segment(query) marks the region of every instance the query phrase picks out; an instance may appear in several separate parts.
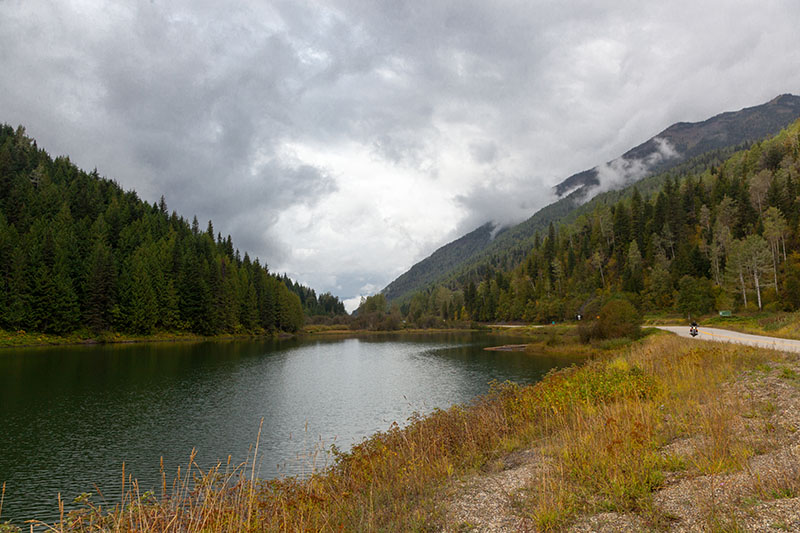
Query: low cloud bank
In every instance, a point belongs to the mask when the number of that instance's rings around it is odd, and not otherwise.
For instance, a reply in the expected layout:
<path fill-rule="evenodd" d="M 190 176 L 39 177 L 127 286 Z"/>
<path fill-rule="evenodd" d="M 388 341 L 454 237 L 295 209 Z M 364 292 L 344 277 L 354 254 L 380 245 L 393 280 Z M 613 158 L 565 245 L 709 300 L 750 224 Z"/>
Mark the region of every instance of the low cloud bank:
<path fill-rule="evenodd" d="M 655 167 L 666 161 L 681 157 L 680 153 L 666 138 L 654 138 L 655 151 L 643 158 L 630 159 L 621 157 L 594 168 L 599 184 L 589 189 L 582 201 L 584 202 L 603 192 L 620 189 L 633 183 L 649 175 Z"/>

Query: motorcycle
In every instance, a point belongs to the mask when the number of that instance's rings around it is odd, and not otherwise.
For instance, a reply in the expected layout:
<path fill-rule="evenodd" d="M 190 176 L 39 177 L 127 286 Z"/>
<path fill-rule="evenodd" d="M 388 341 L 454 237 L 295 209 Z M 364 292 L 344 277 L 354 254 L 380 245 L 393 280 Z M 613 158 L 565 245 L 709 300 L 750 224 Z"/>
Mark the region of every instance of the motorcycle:
<path fill-rule="evenodd" d="M 692 337 L 696 337 L 698 334 L 698 330 L 697 326 L 690 326 L 690 334 Z"/>

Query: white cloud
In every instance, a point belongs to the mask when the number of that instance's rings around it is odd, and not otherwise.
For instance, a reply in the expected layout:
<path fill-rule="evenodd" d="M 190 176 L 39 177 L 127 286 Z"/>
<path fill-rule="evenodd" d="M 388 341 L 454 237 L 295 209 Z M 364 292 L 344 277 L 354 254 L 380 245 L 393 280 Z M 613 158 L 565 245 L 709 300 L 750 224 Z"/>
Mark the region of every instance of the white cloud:
<path fill-rule="evenodd" d="M 589 192 L 582 200 L 587 201 L 592 197 L 602 192 L 621 188 L 642 178 L 655 166 L 665 161 L 676 158 L 680 155 L 667 139 L 655 138 L 656 151 L 643 158 L 631 159 L 620 157 L 596 167 L 597 177 L 599 185 L 593 188 Z"/>

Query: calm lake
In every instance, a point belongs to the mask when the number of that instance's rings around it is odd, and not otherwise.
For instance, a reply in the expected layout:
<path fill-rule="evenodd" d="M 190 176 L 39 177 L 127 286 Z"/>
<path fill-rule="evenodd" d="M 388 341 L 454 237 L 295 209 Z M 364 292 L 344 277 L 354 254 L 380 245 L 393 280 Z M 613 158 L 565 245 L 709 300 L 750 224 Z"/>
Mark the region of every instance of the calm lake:
<path fill-rule="evenodd" d="M 181 464 L 184 470 L 192 449 L 197 448 L 197 463 L 205 468 L 232 455 L 234 463 L 245 459 L 258 434 L 259 421 L 264 418 L 258 464 L 261 478 L 309 473 L 315 459 L 317 467 L 323 466 L 331 443 L 343 450 L 396 421 L 402 425 L 414 411 L 425 412 L 468 401 L 487 391 L 490 380 L 530 383 L 540 379 L 550 368 L 570 365 L 578 359 L 531 356 L 525 353 L 483 351 L 483 347 L 524 341 L 512 337 L 475 333 L 374 336 L 355 338 L 270 340 L 188 343 L 165 343 L 0 350 L 0 485 L 7 484 L 0 522 L 57 518 L 57 494 L 69 503 L 78 493 L 101 490 L 112 505 L 119 493 L 122 468 L 139 480 L 143 490 L 160 487 L 159 464 L 163 456 L 168 482 Z"/>

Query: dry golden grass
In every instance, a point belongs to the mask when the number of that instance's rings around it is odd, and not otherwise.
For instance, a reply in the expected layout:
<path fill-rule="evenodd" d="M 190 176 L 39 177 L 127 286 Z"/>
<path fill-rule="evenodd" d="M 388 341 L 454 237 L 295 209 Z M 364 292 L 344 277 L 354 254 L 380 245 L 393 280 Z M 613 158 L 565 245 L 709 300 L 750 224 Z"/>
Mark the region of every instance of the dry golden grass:
<path fill-rule="evenodd" d="M 648 519 L 655 528 L 665 519 L 652 505 L 651 494 L 662 485 L 666 472 L 684 469 L 688 475 L 714 475 L 743 469 L 754 452 L 753 443 L 742 439 L 735 426 L 737 418 L 743 407 L 737 397 L 723 393 L 722 386 L 743 370 L 753 368 L 775 354 L 748 348 L 687 342 L 677 338 L 659 337 L 634 346 L 628 353 L 608 362 L 593 364 L 600 368 L 626 370 L 630 375 L 640 373 L 653 381 L 646 394 L 619 394 L 611 401 L 565 404 L 566 412 L 554 414 L 548 449 L 555 463 L 543 480 L 534 480 L 527 505 L 529 515 L 539 530 L 553 530 L 563 526 L 578 514 L 608 511 L 635 512 Z M 691 438 L 691 454 L 665 453 L 663 446 Z M 593 376 L 601 375 L 603 371 L 593 370 Z"/>

